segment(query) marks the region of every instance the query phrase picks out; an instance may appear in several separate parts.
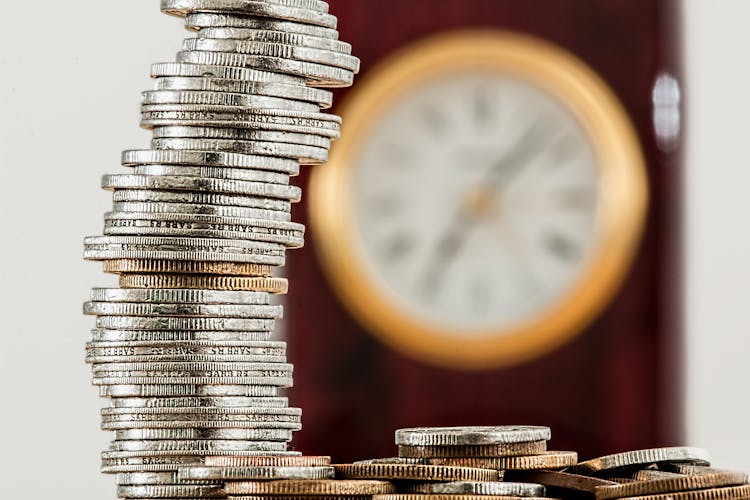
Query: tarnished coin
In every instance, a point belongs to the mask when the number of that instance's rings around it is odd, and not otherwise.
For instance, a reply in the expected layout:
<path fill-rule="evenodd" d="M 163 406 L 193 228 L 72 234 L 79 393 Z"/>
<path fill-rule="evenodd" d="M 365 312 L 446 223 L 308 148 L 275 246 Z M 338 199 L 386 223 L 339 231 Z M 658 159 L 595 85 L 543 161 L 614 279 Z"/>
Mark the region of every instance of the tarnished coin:
<path fill-rule="evenodd" d="M 229 28 L 252 29 L 298 34 L 315 37 L 335 40 L 339 39 L 338 30 L 303 23 L 287 21 L 276 19 L 252 17 L 243 17 L 212 13 L 194 13 L 186 16 L 186 28 L 201 31 L 205 28 Z"/>
<path fill-rule="evenodd" d="M 286 278 L 229 276 L 189 275 L 173 274 L 175 275 L 163 274 L 144 275 L 140 274 L 127 274 L 120 277 L 120 285 L 124 288 L 164 288 L 187 289 L 196 288 L 214 290 L 232 290 L 265 292 L 276 294 L 285 294 L 288 290 L 288 282 Z"/>
<path fill-rule="evenodd" d="M 161 0 L 161 10 L 166 13 L 183 17 L 191 13 L 200 12 L 209 12 L 273 18 L 310 24 L 330 29 L 337 29 L 337 18 L 323 11 L 288 6 L 276 1 L 271 2 L 250 0 Z"/>
<path fill-rule="evenodd" d="M 605 456 L 579 463 L 571 472 L 597 473 L 622 468 L 647 465 L 664 462 L 674 462 L 687 463 L 695 465 L 710 465 L 708 452 L 703 449 L 691 447 L 671 447 L 640 450 Z"/>
<path fill-rule="evenodd" d="M 262 466 L 254 467 L 193 467 L 181 469 L 178 476 L 181 481 L 208 480 L 247 481 L 292 480 L 307 479 L 312 480 L 333 479 L 335 472 L 331 466 L 295 467 Z"/>
<path fill-rule="evenodd" d="M 156 150 L 127 150 L 122 153 L 121 163 L 125 166 L 148 165 L 175 165 L 198 166 L 210 166 L 267 170 L 285 173 L 294 176 L 299 175 L 299 163 L 294 160 L 264 156 L 258 156 L 226 152 L 204 151 L 178 151 Z"/>
<path fill-rule="evenodd" d="M 174 499 L 220 498 L 225 497 L 224 488 L 220 485 L 211 486 L 207 485 L 148 485 L 128 486 L 122 485 L 117 488 L 118 497 L 122 498 L 143 499 L 159 498 Z"/>
<path fill-rule="evenodd" d="M 198 396 L 217 397 L 235 396 L 240 397 L 276 397 L 278 393 L 277 387 L 270 385 L 244 385 L 227 383 L 223 384 L 181 384 L 177 383 L 147 384 L 130 384 L 124 382 L 117 385 L 99 387 L 100 396 L 117 398 L 124 397 L 194 397 Z"/>
<path fill-rule="evenodd" d="M 532 426 L 477 426 L 473 427 L 442 427 L 398 429 L 395 434 L 396 445 L 409 446 L 468 446 L 522 443 L 550 440 L 551 432 L 548 427 Z"/>
<path fill-rule="evenodd" d="M 226 484 L 226 494 L 231 495 L 272 495 L 289 496 L 298 495 L 321 496 L 367 496 L 394 492 L 395 488 L 393 484 L 387 481 L 367 480 L 298 480 L 294 481 L 275 481 L 270 483 L 248 482 L 231 482 Z"/>
<path fill-rule="evenodd" d="M 497 471 L 473 468 L 427 465 L 393 464 L 344 464 L 335 465 L 337 476 L 346 479 L 373 479 L 396 480 L 429 481 L 496 481 L 499 477 Z"/>
<path fill-rule="evenodd" d="M 292 431 L 287 429 L 219 429 L 189 428 L 167 429 L 155 429 L 142 428 L 138 429 L 123 429 L 115 431 L 115 439 L 120 440 L 230 440 L 253 441 L 278 441 L 289 442 L 292 438 Z"/>
<path fill-rule="evenodd" d="M 506 480 L 528 482 L 541 484 L 545 486 L 549 489 L 558 490 L 563 490 L 593 494 L 598 487 L 606 487 L 618 485 L 615 482 L 590 476 L 586 476 L 556 471 L 527 470 L 525 471 L 506 471 Z"/>
<path fill-rule="evenodd" d="M 507 457 L 502 457 L 497 459 L 500 469 L 509 470 L 529 470 L 552 469 L 560 469 L 576 465 L 578 457 L 576 452 L 568 451 L 548 451 L 538 455 Z"/>
<path fill-rule="evenodd" d="M 609 500 L 618 498 L 670 493 L 684 491 L 742 485 L 747 483 L 747 474 L 739 472 L 726 471 L 697 475 L 685 475 L 660 471 L 645 470 L 637 472 L 634 478 L 637 482 L 597 487 L 595 491 L 597 500 Z"/>
<path fill-rule="evenodd" d="M 517 456 L 534 455 L 546 452 L 547 441 L 532 441 L 532 442 L 484 445 L 427 446 L 399 446 L 399 456 L 410 458 L 458 458 L 462 457 L 479 458 L 487 457 L 492 458 L 508 456 Z"/>
<path fill-rule="evenodd" d="M 238 456 L 217 456 L 207 457 L 205 464 L 212 467 L 316 467 L 327 466 L 331 464 L 331 457 L 327 456 L 272 456 L 256 457 L 248 456 L 244 457 Z"/>
<path fill-rule="evenodd" d="M 544 486 L 539 484 L 506 482 L 495 481 L 491 482 L 481 482 L 460 481 L 456 482 L 436 483 L 417 483 L 404 486 L 404 493 L 417 493 L 433 495 L 435 494 L 446 495 L 470 495 L 493 496 L 530 497 L 541 497 L 545 496 L 545 490 Z"/>

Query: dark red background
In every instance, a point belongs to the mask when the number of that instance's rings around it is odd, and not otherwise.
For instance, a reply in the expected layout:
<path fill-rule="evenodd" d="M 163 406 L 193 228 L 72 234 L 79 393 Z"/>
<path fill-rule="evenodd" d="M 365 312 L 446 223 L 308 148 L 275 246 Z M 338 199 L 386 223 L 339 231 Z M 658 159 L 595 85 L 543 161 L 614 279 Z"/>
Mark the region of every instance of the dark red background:
<path fill-rule="evenodd" d="M 536 361 L 509 369 L 472 373 L 438 369 L 406 358 L 377 341 L 341 308 L 319 267 L 313 245 L 291 254 L 288 266 L 291 288 L 287 310 L 290 359 L 296 366 L 292 403 L 304 409 L 303 429 L 294 440 L 295 447 L 308 454 L 330 454 L 339 462 L 395 454 L 393 430 L 407 426 L 490 424 L 543 424 L 553 427 L 552 449 L 576 449 L 584 458 L 620 450 L 678 443 L 682 437 L 680 362 L 682 356 L 678 324 L 674 320 L 681 289 L 677 268 L 679 261 L 679 219 L 677 211 L 682 176 L 679 155 L 659 153 L 653 136 L 651 91 L 657 75 L 665 69 L 679 75 L 679 13 L 672 2 L 654 0 L 330 0 L 331 11 L 339 17 L 341 39 L 353 43 L 354 53 L 362 59 L 362 80 L 373 65 L 397 49 L 424 36 L 447 30 L 474 27 L 509 29 L 539 36 L 570 50 L 599 72 L 621 98 L 637 127 L 648 162 L 652 201 L 644 240 L 633 270 L 614 302 L 587 331 L 565 347 Z M 309 222 L 303 203 L 294 215 L 296 220 Z M 347 95 L 345 89 L 336 95 L 339 102 Z M 308 242 L 316 228 L 308 227 Z M 298 182 L 306 187 L 306 174 Z"/>

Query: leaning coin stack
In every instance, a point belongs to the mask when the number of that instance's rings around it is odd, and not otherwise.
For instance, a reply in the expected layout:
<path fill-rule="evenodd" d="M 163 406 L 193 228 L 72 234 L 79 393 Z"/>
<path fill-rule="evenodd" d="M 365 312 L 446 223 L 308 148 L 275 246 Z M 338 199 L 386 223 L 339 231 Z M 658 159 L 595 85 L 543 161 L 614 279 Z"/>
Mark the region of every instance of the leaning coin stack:
<path fill-rule="evenodd" d="M 122 160 L 128 174 L 104 176 L 103 187 L 113 191 L 114 209 L 105 216 L 104 235 L 85 239 L 85 258 L 104 262 L 104 271 L 119 274 L 120 288 L 95 288 L 83 311 L 97 317 L 92 340 L 87 346 L 87 361 L 93 364 L 94 383 L 112 404 L 102 411 L 103 429 L 115 431 L 115 440 L 103 456 L 103 472 L 118 473 L 119 495 L 124 498 L 200 498 L 224 496 L 223 481 L 210 478 L 182 483 L 177 476 L 179 467 L 205 465 L 212 456 L 246 460 L 258 467 L 277 467 L 300 454 L 287 450 L 293 432 L 301 428 L 301 410 L 288 407 L 287 399 L 278 395 L 279 388 L 292 386 L 292 365 L 286 363 L 286 343 L 271 340 L 275 321 L 282 316 L 282 307 L 273 304 L 272 295 L 286 292 L 287 281 L 272 274 L 285 263 L 285 249 L 303 246 L 304 226 L 291 222 L 291 205 L 300 199 L 301 190 L 289 184 L 302 165 L 326 162 L 331 141 L 339 135 L 340 118 L 320 111 L 332 104 L 332 93 L 322 87 L 350 86 L 359 64 L 349 45 L 337 39 L 336 20 L 323 0 L 161 0 L 162 11 L 185 18 L 186 26 L 197 35 L 186 40 L 174 63 L 159 63 L 151 67 L 156 86 L 143 94 L 142 126 L 153 131 L 152 149 L 124 151 Z"/>

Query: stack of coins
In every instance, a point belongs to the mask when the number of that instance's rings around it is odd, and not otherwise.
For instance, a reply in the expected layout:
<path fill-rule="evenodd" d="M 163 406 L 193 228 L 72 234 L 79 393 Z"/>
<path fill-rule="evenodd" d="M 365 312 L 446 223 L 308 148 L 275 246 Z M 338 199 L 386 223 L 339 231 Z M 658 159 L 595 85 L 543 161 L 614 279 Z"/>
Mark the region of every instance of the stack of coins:
<path fill-rule="evenodd" d="M 348 44 L 338 40 L 336 21 L 323 0 L 161 0 L 162 12 L 185 18 L 187 28 L 197 35 L 186 40 L 176 62 L 153 65 L 155 88 L 143 93 L 142 126 L 153 131 L 151 149 L 125 151 L 121 157 L 128 174 L 104 176 L 103 187 L 113 191 L 114 209 L 105 216 L 104 235 L 85 239 L 85 258 L 104 262 L 104 271 L 120 275 L 119 288 L 96 288 L 83 310 L 96 318 L 96 328 L 87 349 L 87 361 L 93 364 L 94 383 L 112 404 L 102 411 L 103 429 L 115 431 L 115 440 L 103 456 L 103 472 L 118 473 L 120 498 L 210 498 L 224 496 L 224 484 L 215 476 L 185 482 L 178 477 L 179 467 L 205 465 L 214 458 L 245 460 L 253 467 L 277 467 L 246 478 L 284 478 L 284 463 L 309 469 L 294 471 L 293 479 L 330 478 L 334 470 L 287 450 L 293 432 L 301 428 L 301 409 L 291 408 L 278 390 L 292 385 L 292 365 L 286 363 L 286 343 L 272 340 L 274 324 L 283 314 L 271 295 L 287 292 L 287 281 L 272 274 L 285 263 L 286 250 L 304 245 L 304 226 L 291 222 L 291 205 L 300 199 L 301 190 L 289 184 L 302 165 L 326 162 L 331 141 L 339 135 L 340 118 L 320 112 L 332 104 L 332 93 L 322 87 L 350 86 L 359 65 Z"/>
<path fill-rule="evenodd" d="M 543 484 L 552 492 L 561 498 L 583 498 L 601 500 L 627 499 L 632 500 L 737 500 L 750 498 L 750 487 L 746 473 L 722 470 L 711 468 L 706 451 L 700 448 L 682 447 L 673 447 L 632 451 L 593 459 L 561 471 L 524 471 L 514 473 L 514 477 Z"/>

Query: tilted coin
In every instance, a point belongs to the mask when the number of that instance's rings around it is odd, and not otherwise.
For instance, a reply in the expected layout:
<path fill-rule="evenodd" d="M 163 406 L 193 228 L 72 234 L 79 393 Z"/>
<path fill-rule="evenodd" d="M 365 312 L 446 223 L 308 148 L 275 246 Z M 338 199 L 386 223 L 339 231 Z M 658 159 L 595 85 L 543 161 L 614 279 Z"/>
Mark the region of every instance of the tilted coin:
<path fill-rule="evenodd" d="M 174 62 L 152 63 L 151 72 L 151 78 L 174 77 L 213 78 L 236 81 L 278 84 L 293 86 L 306 86 L 306 81 L 303 77 L 288 75 L 252 68 L 243 68 L 227 66 L 193 64 Z"/>
<path fill-rule="evenodd" d="M 300 479 L 318 480 L 327 479 L 333 479 L 335 472 L 331 466 L 297 467 L 257 466 L 255 467 L 193 467 L 181 469 L 178 474 L 181 481 L 207 480 L 248 481 L 291 480 Z"/>
<path fill-rule="evenodd" d="M 557 471 L 528 470 L 524 471 L 506 471 L 505 480 L 529 482 L 541 484 L 545 486 L 549 489 L 558 490 L 567 490 L 577 492 L 582 492 L 593 494 L 597 488 L 613 486 L 617 484 L 613 481 L 587 476 Z"/>
<path fill-rule="evenodd" d="M 100 396 L 117 398 L 124 397 L 195 397 L 199 396 L 212 397 L 225 397 L 229 396 L 246 397 L 276 397 L 278 392 L 277 387 L 269 385 L 211 384 L 154 384 L 144 385 L 123 383 L 115 386 L 103 386 L 99 388 Z"/>
<path fill-rule="evenodd" d="M 184 63 L 206 65 L 245 67 L 253 67 L 268 71 L 272 71 L 289 74 L 306 78 L 310 81 L 310 85 L 317 86 L 335 88 L 351 86 L 354 78 L 354 71 L 342 68 L 318 63 L 285 58 L 260 55 L 249 55 L 225 52 L 193 51 L 182 51 L 177 53 L 177 62 Z"/>
<path fill-rule="evenodd" d="M 683 462 L 698 465 L 710 465 L 708 451 L 699 448 L 689 447 L 669 447 L 631 451 L 602 457 L 582 462 L 573 468 L 572 472 L 578 471 L 596 473 L 620 468 L 645 465 L 663 462 Z"/>
<path fill-rule="evenodd" d="M 548 427 L 534 426 L 477 426 L 473 427 L 442 427 L 398 429 L 395 434 L 396 445 L 411 446 L 469 446 L 520 443 L 550 440 L 551 432 Z"/>
<path fill-rule="evenodd" d="M 281 211 L 229 206 L 181 203 L 143 202 L 114 202 L 112 208 L 114 212 L 147 213 L 196 214 L 202 214 L 223 217 L 247 218 L 286 222 L 291 221 L 291 213 Z M 253 274 L 258 276 L 271 275 L 271 267 L 265 267 L 264 272 Z M 105 262 L 105 272 L 118 272 L 116 271 L 108 271 Z"/>
<path fill-rule="evenodd" d="M 284 246 L 279 244 L 246 240 L 227 240 L 207 238 L 198 238 L 119 236 L 107 236 L 103 237 L 89 237 L 85 239 L 84 257 L 89 260 L 129 259 L 136 260 L 152 260 L 217 261 L 244 262 L 279 266 L 284 265 L 286 252 Z"/>
<path fill-rule="evenodd" d="M 156 138 L 151 141 L 152 148 L 167 150 L 187 150 L 194 149 L 231 151 L 246 154 L 256 154 L 297 159 L 301 164 L 317 164 L 326 162 L 328 158 L 328 148 L 266 141 L 251 141 L 228 139 L 175 138 Z M 225 192 L 263 196 L 259 193 L 243 191 L 222 191 L 216 188 L 216 192 Z M 288 198 L 298 202 L 298 199 Z"/>
<path fill-rule="evenodd" d="M 337 476 L 346 479 L 374 479 L 397 480 L 428 481 L 498 481 L 498 472 L 485 469 L 443 466 L 399 464 L 343 464 L 335 465 Z"/>
<path fill-rule="evenodd" d="M 335 39 L 286 31 L 277 31 L 265 29 L 250 28 L 208 27 L 200 30 L 197 35 L 201 39 L 211 39 L 265 42 L 315 48 L 349 55 L 352 51 L 351 44 Z"/>
<path fill-rule="evenodd" d="M 160 176 L 171 175 L 193 177 L 203 177 L 254 182 L 288 185 L 291 177 L 287 174 L 272 171 L 234 168 L 225 167 L 172 165 L 155 165 L 138 165 L 133 167 L 133 173 L 137 175 L 143 175 Z M 198 127 L 163 127 L 153 131 L 166 132 L 175 131 L 177 137 L 186 135 L 181 133 L 184 129 L 188 132 L 195 130 L 203 130 Z M 207 129 L 211 130 L 223 130 L 221 129 Z"/>
<path fill-rule="evenodd" d="M 195 428 L 159 429 L 139 428 L 137 429 L 123 429 L 115 431 L 115 439 L 120 440 L 231 440 L 254 441 L 279 441 L 288 442 L 292 440 L 292 431 L 288 429 L 225 429 L 217 428 L 211 429 Z"/>
<path fill-rule="evenodd" d="M 525 483 L 503 482 L 497 481 L 487 482 L 456 481 L 458 482 L 434 483 L 416 483 L 405 487 L 403 492 L 412 493 L 451 495 L 467 495 L 529 497 L 541 497 L 545 496 L 545 487 L 539 484 Z"/>
<path fill-rule="evenodd" d="M 327 456 L 303 456 L 269 456 L 261 457 L 257 456 L 253 457 L 247 456 L 243 457 L 237 456 L 217 456 L 207 457 L 205 463 L 207 466 L 218 467 L 310 467 L 327 466 L 331 464 L 331 457 Z"/>
<path fill-rule="evenodd" d="M 395 488 L 393 484 L 386 481 L 364 480 L 350 481 L 352 480 L 303 480 L 266 483 L 252 482 L 231 482 L 226 484 L 226 494 L 231 495 L 268 495 L 272 494 L 285 496 L 290 495 L 331 496 L 367 496 L 394 492 Z"/>
<path fill-rule="evenodd" d="M 96 321 L 96 329 L 119 330 L 203 330 L 218 331 L 222 330 L 233 331 L 272 331 L 274 326 L 274 320 L 264 319 L 230 318 L 221 318 L 213 317 L 209 318 L 187 317 L 148 317 L 126 316 L 97 316 Z"/>
<path fill-rule="evenodd" d="M 506 470 L 528 470 L 551 469 L 560 469 L 576 465 L 578 460 L 578 456 L 576 452 L 568 451 L 548 451 L 541 454 L 526 456 L 504 457 L 498 458 L 499 468 Z"/>
<path fill-rule="evenodd" d="M 238 332 L 216 331 L 136 331 L 114 330 L 92 330 L 92 342 L 113 342 L 118 343 L 123 342 L 150 343 L 211 342 L 263 342 L 270 341 L 273 335 L 271 332 Z"/>
<path fill-rule="evenodd" d="M 169 398 L 165 397 L 157 398 L 116 398 L 112 400 L 112 407 L 117 408 L 174 408 L 197 407 L 211 407 L 228 408 L 237 407 L 241 408 L 254 407 L 284 408 L 288 406 L 288 399 L 284 397 L 190 397 Z"/>
<path fill-rule="evenodd" d="M 247 141 L 274 142 L 307 146 L 329 149 L 331 145 L 331 139 L 324 136 L 281 131 L 189 126 L 154 127 L 152 134 L 154 138 L 188 138 L 211 139 L 227 139 Z M 200 170 L 193 174 L 187 173 L 188 169 L 184 166 L 173 166 L 170 175 L 179 175 L 179 171 L 186 175 L 231 178 L 239 180 L 259 180 L 263 182 L 271 182 L 289 184 L 289 177 L 282 174 L 262 170 L 234 169 L 226 167 L 192 167 Z M 156 172 L 154 168 L 147 170 L 142 168 L 135 173 L 143 173 L 151 175 L 164 175 Z M 252 174 L 256 179 L 249 178 Z"/>
<path fill-rule="evenodd" d="M 117 491 L 118 497 L 122 498 L 145 499 L 156 498 L 179 499 L 204 498 L 221 498 L 225 497 L 224 488 L 220 485 L 215 486 L 201 485 L 142 485 L 140 486 L 118 486 Z"/>
<path fill-rule="evenodd" d="M 189 104 L 213 106 L 227 106 L 232 107 L 281 109 L 315 113 L 320 111 L 319 105 L 312 103 L 282 98 L 239 93 L 181 90 L 152 90 L 142 92 L 142 105 L 172 104 Z"/>
<path fill-rule="evenodd" d="M 123 202 L 182 203 L 247 208 L 252 208 L 290 213 L 292 204 L 289 200 L 284 200 L 243 195 L 227 195 L 182 191 L 134 190 L 116 190 L 113 194 L 114 203 Z"/>
<path fill-rule="evenodd" d="M 157 76 L 153 85 L 155 90 L 186 90 L 240 93 L 262 95 L 285 98 L 315 103 L 322 108 L 328 108 L 332 105 L 333 95 L 331 91 L 309 87 L 300 84 L 294 85 L 261 81 L 238 80 L 205 76 Z"/>
<path fill-rule="evenodd" d="M 628 484 L 621 484 L 597 487 L 595 491 L 597 500 L 609 500 L 618 498 L 670 493 L 682 491 L 724 487 L 747 484 L 747 477 L 746 473 L 727 471 L 698 475 L 684 475 L 659 471 L 642 470 L 634 476 L 636 482 Z"/>
<path fill-rule="evenodd" d="M 267 170 L 285 173 L 294 176 L 299 175 L 299 162 L 289 159 L 226 152 L 206 151 L 176 151 L 154 150 L 127 150 L 122 153 L 121 162 L 124 166 L 147 165 L 153 164 L 162 165 L 210 166 Z"/>
<path fill-rule="evenodd" d="M 230 15 L 211 13 L 193 13 L 186 17 L 185 24 L 188 29 L 201 31 L 205 28 L 229 28 L 252 29 L 299 34 L 309 36 L 337 40 L 339 35 L 337 30 L 303 23 L 275 19 L 251 17 L 242 17 Z"/>
<path fill-rule="evenodd" d="M 228 13 L 296 21 L 332 29 L 337 28 L 337 18 L 323 11 L 296 7 L 291 7 L 275 2 L 269 2 L 249 0 L 161 0 L 161 10 L 166 13 L 183 17 L 191 13 L 202 12 Z"/>
<path fill-rule="evenodd" d="M 413 458 L 452 458 L 469 457 L 473 458 L 482 457 L 488 457 L 492 458 L 508 456 L 520 456 L 540 454 L 546 451 L 547 441 L 532 441 L 523 443 L 514 443 L 487 445 L 460 445 L 438 446 L 399 446 L 399 456 Z"/>
<path fill-rule="evenodd" d="M 359 59 L 346 53 L 308 46 L 293 45 L 275 42 L 251 40 L 201 38 L 188 38 L 183 43 L 183 51 L 202 51 L 232 53 L 263 56 L 294 60 L 305 61 L 342 68 L 355 73 L 359 71 L 360 66 Z"/>
<path fill-rule="evenodd" d="M 116 440 L 111 443 L 109 450 L 113 451 L 132 452 L 168 451 L 177 452 L 189 451 L 189 452 L 212 451 L 241 451 L 251 449 L 261 449 L 267 451 L 285 451 L 287 446 L 285 442 L 280 442 L 232 440 L 121 440 Z"/>
<path fill-rule="evenodd" d="M 82 308 L 85 315 L 111 316 L 138 316 L 149 317 L 154 316 L 165 317 L 208 317 L 231 318 L 263 318 L 278 319 L 283 316 L 283 307 L 275 305 L 233 304 L 197 304 L 122 302 L 101 302 L 87 301 Z"/>
<path fill-rule="evenodd" d="M 169 289 L 133 289 L 111 288 L 93 288 L 90 297 L 91 301 L 104 302 L 130 302 L 153 303 L 200 304 L 238 304 L 269 305 L 271 301 L 271 295 L 264 292 L 226 291 L 191 289 L 192 290 Z M 273 344 L 274 347 L 280 347 L 280 344 Z"/>
<path fill-rule="evenodd" d="M 259 291 L 277 294 L 288 293 L 288 281 L 284 278 L 265 278 L 228 276 L 174 275 L 164 275 L 160 274 L 144 275 L 129 274 L 120 276 L 120 286 L 127 288 L 167 288 L 186 289 L 195 288 L 215 290 L 238 290 Z"/>
<path fill-rule="evenodd" d="M 226 179 L 219 179 L 170 175 L 162 176 L 155 176 L 124 174 L 103 175 L 102 182 L 102 187 L 109 190 L 120 189 L 144 189 L 206 191 L 211 192 L 275 198 L 293 201 L 299 201 L 301 197 L 301 192 L 299 187 Z"/>
<path fill-rule="evenodd" d="M 431 465 L 441 465 L 465 467 L 471 467 L 500 470 L 503 457 L 448 457 L 444 458 L 403 458 L 403 460 L 413 460 L 413 463 L 419 463 Z"/>

